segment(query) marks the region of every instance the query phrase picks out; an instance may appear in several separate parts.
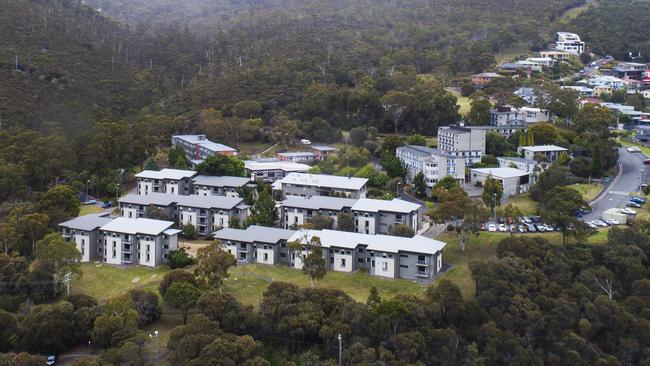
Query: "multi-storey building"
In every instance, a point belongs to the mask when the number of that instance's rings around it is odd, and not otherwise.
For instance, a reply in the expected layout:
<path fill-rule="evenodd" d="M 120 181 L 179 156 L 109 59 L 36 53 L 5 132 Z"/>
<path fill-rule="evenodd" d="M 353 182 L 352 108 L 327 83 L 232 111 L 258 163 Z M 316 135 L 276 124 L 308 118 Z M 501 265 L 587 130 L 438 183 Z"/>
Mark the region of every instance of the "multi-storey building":
<path fill-rule="evenodd" d="M 252 161 L 248 160 L 244 162 L 245 164 L 245 171 L 253 181 L 262 180 L 266 182 L 274 182 L 285 177 L 289 174 L 294 172 L 305 173 L 309 171 L 311 167 L 305 164 L 297 163 L 286 161 L 279 161 L 275 160 L 271 161 Z"/>
<path fill-rule="evenodd" d="M 354 199 L 335 197 L 313 196 L 307 199 L 299 197 L 289 197 L 281 202 L 281 207 L 280 211 L 281 219 L 281 226 L 286 229 L 303 225 L 310 223 L 315 216 L 320 215 L 331 217 L 333 220 L 332 230 L 338 228 L 338 214 L 342 212 L 350 213 L 352 207 L 358 200 Z"/>
<path fill-rule="evenodd" d="M 512 108 L 508 106 L 502 106 L 495 109 L 490 110 L 490 125 L 496 127 L 517 125 L 526 126 L 529 124 L 541 122 L 545 122 L 550 120 L 550 112 L 544 109 L 528 107 L 522 107 L 518 109 Z"/>
<path fill-rule="evenodd" d="M 286 229 L 293 228 L 310 223 L 314 217 L 319 215 L 331 217 L 334 221 L 331 229 L 338 229 L 337 215 L 342 212 L 349 213 L 354 217 L 355 231 L 360 233 L 373 234 L 389 234 L 393 226 L 400 224 L 408 226 L 415 232 L 418 230 L 419 212 L 421 205 L 398 199 L 394 199 L 390 201 L 371 199 L 351 199 L 331 197 L 314 196 L 308 199 L 300 198 L 289 198 L 281 202 L 281 226 Z"/>
<path fill-rule="evenodd" d="M 430 280 L 443 269 L 442 255 L 446 243 L 417 235 L 412 238 L 365 234 L 328 230 L 293 230 L 265 228 L 251 226 L 245 230 L 235 229 L 224 229 L 215 233 L 215 238 L 221 241 L 224 248 L 235 256 L 239 261 L 263 263 L 271 265 L 283 264 L 300 270 L 303 265 L 301 257 L 307 253 L 306 243 L 317 236 L 321 244 L 328 270 L 350 273 L 359 270 L 367 271 L 371 275 L 389 278 L 400 278 L 424 280 Z M 303 243 L 303 248 L 300 253 L 290 249 L 288 243 Z"/>
<path fill-rule="evenodd" d="M 552 163 L 559 157 L 561 153 L 568 153 L 568 149 L 561 147 L 553 145 L 537 145 L 535 146 L 523 146 L 518 148 L 518 153 L 523 155 L 524 158 L 530 160 L 535 160 L 537 156 L 542 155 L 546 157 L 548 161 Z"/>
<path fill-rule="evenodd" d="M 438 148 L 443 151 L 455 156 L 459 156 L 465 159 L 466 165 L 472 165 L 479 162 L 485 153 L 485 143 L 486 131 L 481 129 L 471 129 L 466 127 L 454 126 L 441 126 L 438 130 Z"/>
<path fill-rule="evenodd" d="M 411 145 L 396 148 L 396 157 L 403 163 L 407 170 L 406 179 L 407 183 L 412 183 L 414 177 L 419 173 L 423 173 L 428 192 L 438 181 L 447 176 L 451 176 L 462 184 L 465 180 L 465 159 L 461 156 L 456 156 L 444 151 L 423 146 Z"/>
<path fill-rule="evenodd" d="M 321 161 L 328 157 L 327 156 L 335 154 L 339 151 L 339 149 L 332 147 L 324 145 L 313 145 L 312 148 L 313 149 L 315 154 L 316 154 L 316 160 Z"/>
<path fill-rule="evenodd" d="M 228 227 L 231 220 L 236 219 L 241 222 L 247 218 L 249 213 L 249 206 L 245 205 L 242 198 L 222 196 L 200 196 L 196 195 L 182 196 L 173 196 L 156 193 L 143 196 L 130 194 L 123 197 L 119 200 L 121 216 L 128 218 L 138 218 L 149 217 L 148 209 L 152 205 L 164 211 L 170 219 L 181 225 L 192 224 L 199 235 L 206 235 L 220 228 Z"/>
<path fill-rule="evenodd" d="M 559 51 L 567 52 L 574 55 L 578 55 L 582 54 L 585 50 L 585 43 L 581 41 L 580 37 L 576 33 L 562 32 L 557 32 L 555 41 L 553 49 Z"/>
<path fill-rule="evenodd" d="M 366 185 L 369 180 L 365 178 L 347 177 L 329 175 L 309 174 L 301 173 L 290 173 L 281 180 L 277 181 L 276 184 L 286 197 L 293 196 L 303 197 L 320 196 L 330 196 L 350 198 L 364 198 L 366 194 Z"/>
<path fill-rule="evenodd" d="M 88 214 L 59 224 L 63 236 L 66 241 L 71 241 L 75 243 L 77 249 L 81 254 L 81 262 L 87 262 L 97 257 L 100 252 L 98 249 L 101 245 L 102 239 L 99 234 L 99 228 L 107 224 L 113 220 L 108 214 Z"/>
<path fill-rule="evenodd" d="M 201 196 L 215 196 L 240 197 L 239 190 L 244 188 L 251 183 L 250 179 L 246 177 L 218 176 L 210 176 L 200 175 L 192 178 L 193 194 Z"/>
<path fill-rule="evenodd" d="M 597 76 L 593 77 L 588 80 L 588 84 L 593 87 L 609 87 L 613 90 L 620 90 L 626 88 L 628 83 L 626 80 L 620 79 L 616 77 L 612 76 L 604 75 L 606 76 Z"/>
<path fill-rule="evenodd" d="M 194 171 L 189 170 L 167 169 L 163 169 L 159 171 L 145 170 L 135 175 L 137 179 L 137 194 L 142 195 L 146 195 L 152 193 L 164 193 L 172 195 L 188 195 L 192 193 L 192 179 L 197 173 Z"/>
<path fill-rule="evenodd" d="M 209 156 L 220 155 L 232 156 L 237 155 L 237 150 L 228 146 L 210 141 L 205 135 L 173 135 L 171 141 L 173 146 L 181 146 L 184 150 L 188 159 L 194 163 L 198 163 Z"/>
<path fill-rule="evenodd" d="M 86 262 L 91 260 L 98 259 L 105 263 L 119 265 L 137 264 L 146 266 L 155 267 L 166 262 L 169 251 L 178 249 L 178 235 L 180 231 L 172 228 L 173 222 L 140 218 L 128 218 L 122 217 L 114 219 L 98 215 L 87 215 L 60 224 L 63 236 L 67 240 L 76 241 L 78 249 L 82 252 L 82 261 Z"/>
<path fill-rule="evenodd" d="M 550 166 L 550 164 L 537 162 L 537 161 L 527 159 L 519 157 L 496 157 L 500 168 L 512 168 L 524 171 L 530 173 L 531 185 L 535 183 L 539 175 Z"/>

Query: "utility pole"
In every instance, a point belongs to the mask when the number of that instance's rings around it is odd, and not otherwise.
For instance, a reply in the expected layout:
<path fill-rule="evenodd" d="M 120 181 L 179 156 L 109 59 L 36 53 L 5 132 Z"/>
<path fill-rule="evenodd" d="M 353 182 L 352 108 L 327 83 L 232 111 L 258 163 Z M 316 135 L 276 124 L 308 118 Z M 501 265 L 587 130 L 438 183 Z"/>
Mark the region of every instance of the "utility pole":
<path fill-rule="evenodd" d="M 496 198 L 497 194 L 495 193 L 493 193 L 493 203 L 494 217 L 495 222 L 496 220 Z"/>
<path fill-rule="evenodd" d="M 86 193 L 85 202 L 86 204 L 89 200 L 89 180 L 90 182 L 89 178 L 86 182 Z"/>
<path fill-rule="evenodd" d="M 338 365 L 341 366 L 342 366 L 342 337 L 340 333 L 338 334 L 339 350 Z"/>
<path fill-rule="evenodd" d="M 400 192 L 400 187 L 401 183 L 399 182 L 397 182 L 396 194 L 396 198 L 399 198 Z"/>

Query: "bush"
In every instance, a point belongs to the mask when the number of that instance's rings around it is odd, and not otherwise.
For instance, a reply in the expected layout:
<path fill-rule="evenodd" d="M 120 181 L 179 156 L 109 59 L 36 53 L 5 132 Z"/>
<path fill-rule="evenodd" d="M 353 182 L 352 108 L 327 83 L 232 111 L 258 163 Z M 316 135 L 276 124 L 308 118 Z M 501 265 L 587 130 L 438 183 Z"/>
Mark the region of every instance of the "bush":
<path fill-rule="evenodd" d="M 195 239 L 197 235 L 196 230 L 194 226 L 190 224 L 186 224 L 186 225 L 181 226 L 181 231 L 182 229 L 181 235 L 185 238 L 190 240 Z"/>
<path fill-rule="evenodd" d="M 185 267 L 192 264 L 193 260 L 185 250 L 186 249 L 182 248 L 178 250 L 173 250 L 169 251 L 168 256 L 168 264 L 171 269 L 180 268 Z"/>
<path fill-rule="evenodd" d="M 195 276 L 191 273 L 181 269 L 175 269 L 165 274 L 159 286 L 159 293 L 163 298 L 168 288 L 175 282 L 187 282 L 197 286 L 197 282 Z"/>
<path fill-rule="evenodd" d="M 447 225 L 446 230 L 446 231 L 451 232 L 455 231 L 455 226 L 451 223 Z"/>

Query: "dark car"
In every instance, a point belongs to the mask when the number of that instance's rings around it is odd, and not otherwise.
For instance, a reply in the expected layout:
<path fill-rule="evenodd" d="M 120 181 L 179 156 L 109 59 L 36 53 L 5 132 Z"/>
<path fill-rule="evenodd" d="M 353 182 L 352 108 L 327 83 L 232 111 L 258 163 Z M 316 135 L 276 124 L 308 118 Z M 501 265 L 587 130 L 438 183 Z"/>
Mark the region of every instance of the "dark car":
<path fill-rule="evenodd" d="M 629 200 L 643 205 L 644 203 L 645 205 L 646 201 L 644 198 L 640 197 L 631 197 Z"/>
<path fill-rule="evenodd" d="M 102 209 L 103 207 L 104 209 L 113 207 L 112 202 L 108 201 L 110 202 L 106 202 L 102 205 Z"/>
<path fill-rule="evenodd" d="M 541 217 L 539 216 L 531 216 L 530 219 L 532 222 L 538 224 L 536 223 L 541 223 Z"/>
<path fill-rule="evenodd" d="M 643 162 L 643 164 L 648 165 L 650 165 L 650 159 L 644 159 Z"/>

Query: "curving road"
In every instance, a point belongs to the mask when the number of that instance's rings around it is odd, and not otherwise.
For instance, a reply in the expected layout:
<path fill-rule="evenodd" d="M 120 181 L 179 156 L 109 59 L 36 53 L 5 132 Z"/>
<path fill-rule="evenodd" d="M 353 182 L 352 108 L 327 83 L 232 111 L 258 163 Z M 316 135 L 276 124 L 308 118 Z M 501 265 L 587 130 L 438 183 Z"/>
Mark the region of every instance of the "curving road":
<path fill-rule="evenodd" d="M 602 194 L 591 203 L 592 212 L 584 216 L 582 220 L 587 221 L 601 219 L 602 213 L 607 209 L 615 207 L 620 208 L 625 207 L 630 192 L 638 191 L 642 178 L 644 183 L 647 182 L 650 175 L 650 167 L 643 164 L 645 157 L 642 153 L 630 153 L 624 148 L 619 148 L 619 162 L 621 170 L 620 174 L 615 178 Z"/>

